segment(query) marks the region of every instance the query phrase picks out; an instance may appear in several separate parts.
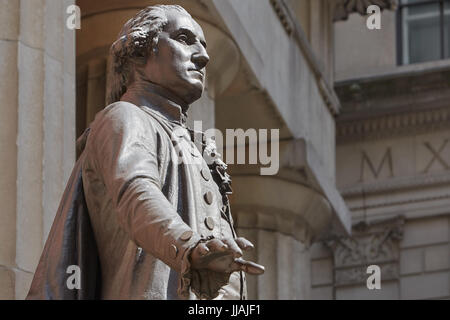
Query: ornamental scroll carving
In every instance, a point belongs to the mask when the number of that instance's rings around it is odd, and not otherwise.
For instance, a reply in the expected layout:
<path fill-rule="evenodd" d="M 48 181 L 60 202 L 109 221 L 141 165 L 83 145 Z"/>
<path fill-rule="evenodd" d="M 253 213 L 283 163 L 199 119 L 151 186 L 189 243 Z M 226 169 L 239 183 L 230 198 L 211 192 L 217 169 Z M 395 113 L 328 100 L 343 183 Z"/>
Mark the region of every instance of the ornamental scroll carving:
<path fill-rule="evenodd" d="M 353 285 L 358 284 L 365 283 L 368 275 L 366 272 L 368 265 L 378 265 L 381 269 L 381 277 L 382 281 L 389 280 L 395 280 L 399 278 L 398 264 L 399 258 L 399 242 L 402 238 L 404 221 L 404 217 L 396 217 L 396 218 L 369 224 L 364 221 L 353 226 L 353 232 L 352 237 L 334 237 L 333 239 L 326 241 L 326 245 L 332 249 L 334 260 L 334 266 L 335 286 Z"/>

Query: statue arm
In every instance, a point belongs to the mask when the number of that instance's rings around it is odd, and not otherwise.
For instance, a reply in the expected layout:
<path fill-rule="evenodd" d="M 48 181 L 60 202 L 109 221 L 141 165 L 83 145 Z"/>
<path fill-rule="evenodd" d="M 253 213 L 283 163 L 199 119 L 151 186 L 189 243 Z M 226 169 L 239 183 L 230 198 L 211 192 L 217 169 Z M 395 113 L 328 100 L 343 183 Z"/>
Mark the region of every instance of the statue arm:
<path fill-rule="evenodd" d="M 182 275 L 179 289 L 186 294 L 190 284 L 185 275 L 190 272 L 189 251 L 194 248 L 200 239 L 182 219 L 162 192 L 158 166 L 157 142 L 156 132 L 141 110 L 133 105 L 121 102 L 111 108 L 97 118 L 92 127 L 87 146 L 94 155 L 97 169 L 102 177 L 117 213 L 119 223 L 128 233 L 133 241 L 147 252 L 161 260 Z"/>

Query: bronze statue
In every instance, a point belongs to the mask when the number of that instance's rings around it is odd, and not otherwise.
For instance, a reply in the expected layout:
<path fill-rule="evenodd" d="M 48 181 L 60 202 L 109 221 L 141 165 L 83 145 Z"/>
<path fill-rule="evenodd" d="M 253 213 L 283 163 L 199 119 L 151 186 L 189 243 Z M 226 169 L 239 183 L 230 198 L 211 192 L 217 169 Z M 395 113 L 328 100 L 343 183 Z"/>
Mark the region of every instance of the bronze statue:
<path fill-rule="evenodd" d="M 178 6 L 160 6 L 147 7 L 126 23 L 117 40 L 111 47 L 112 69 L 108 99 L 109 106 L 97 114 L 95 120 L 78 141 L 78 146 L 82 151 L 67 186 L 33 280 L 28 299 L 241 299 L 246 299 L 245 272 L 257 275 L 265 272 L 262 266 L 242 259 L 242 251 L 254 248 L 248 240 L 236 237 L 227 196 L 231 191 L 229 176 L 211 141 L 202 140 L 202 134 L 186 127 L 188 106 L 201 97 L 204 87 L 206 66 L 209 60 L 203 30 L 184 9 Z M 67 284 L 67 267 L 77 265 L 81 271 L 81 284 L 79 289 L 68 289 Z M 207 165 L 204 154 L 213 160 Z M 200 135 L 199 147 L 194 143 Z"/>

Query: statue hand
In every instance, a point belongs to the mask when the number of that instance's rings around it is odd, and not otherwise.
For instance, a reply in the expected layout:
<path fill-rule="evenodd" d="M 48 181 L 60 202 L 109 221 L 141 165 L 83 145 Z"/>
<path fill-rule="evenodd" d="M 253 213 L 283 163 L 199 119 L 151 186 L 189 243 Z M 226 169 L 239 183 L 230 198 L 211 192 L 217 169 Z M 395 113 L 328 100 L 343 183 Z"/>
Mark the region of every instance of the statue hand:
<path fill-rule="evenodd" d="M 192 268 L 197 269 L 209 269 L 216 272 L 231 273 L 237 271 L 243 271 L 252 275 L 259 275 L 263 274 L 265 270 L 264 266 L 242 259 L 243 254 L 242 250 L 247 251 L 253 249 L 254 247 L 252 243 L 244 238 L 238 238 L 236 239 L 214 239 L 198 244 L 192 251 L 191 256 Z"/>

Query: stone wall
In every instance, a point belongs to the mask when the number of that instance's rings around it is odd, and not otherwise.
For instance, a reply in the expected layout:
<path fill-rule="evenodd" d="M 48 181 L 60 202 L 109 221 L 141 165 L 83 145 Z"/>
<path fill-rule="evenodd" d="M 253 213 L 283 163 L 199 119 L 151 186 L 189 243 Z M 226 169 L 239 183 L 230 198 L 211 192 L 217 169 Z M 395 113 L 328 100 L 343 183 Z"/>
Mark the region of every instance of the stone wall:
<path fill-rule="evenodd" d="M 406 66 L 396 66 L 394 41 L 395 27 L 395 13 L 385 11 L 382 18 L 383 27 L 379 32 L 366 30 L 364 18 L 354 15 L 347 21 L 335 23 L 336 43 L 336 76 L 339 81 L 334 85 L 343 107 L 337 121 L 337 146 L 336 151 L 337 185 L 352 214 L 352 237 L 330 237 L 314 245 L 311 252 L 312 294 L 313 299 L 450 299 L 450 182 L 449 107 L 450 87 L 448 80 L 450 61 L 446 60 Z M 373 264 L 381 267 L 381 290 L 370 290 L 366 287 L 367 267 Z"/>
<path fill-rule="evenodd" d="M 23 299 L 28 291 L 31 279 L 49 230 L 61 196 L 75 159 L 75 91 L 75 64 L 74 33 L 65 28 L 66 7 L 74 1 L 44 0 L 2 0 L 0 16 L 0 74 L 2 81 L 0 88 L 0 105 L 2 117 L 0 119 L 0 159 L 2 164 L 0 175 L 0 200 L 3 205 L 0 220 L 0 299 Z"/>
<path fill-rule="evenodd" d="M 396 43 L 396 12 L 387 10 L 381 12 L 381 30 L 369 30 L 366 25 L 367 17 L 352 13 L 346 21 L 339 21 L 334 24 L 334 40 L 335 77 L 337 81 L 358 77 L 362 77 L 368 74 L 379 73 L 385 71 L 390 72 L 397 66 Z"/>
<path fill-rule="evenodd" d="M 311 295 L 312 299 L 450 299 L 450 263 L 449 259 L 450 253 L 450 218 L 446 215 L 433 217 L 407 220 L 402 228 L 402 239 L 398 241 L 399 252 L 397 256 L 393 258 L 395 269 L 395 273 L 383 279 L 383 265 L 381 265 L 381 290 L 368 290 L 365 281 L 357 281 L 347 278 L 336 282 L 336 261 L 333 255 L 333 250 L 324 244 L 315 244 L 312 249 L 311 258 L 312 288 Z M 358 272 L 365 277 L 364 280 L 369 276 L 366 272 L 368 266 L 377 263 L 376 259 L 372 261 L 362 261 L 357 268 Z"/>

